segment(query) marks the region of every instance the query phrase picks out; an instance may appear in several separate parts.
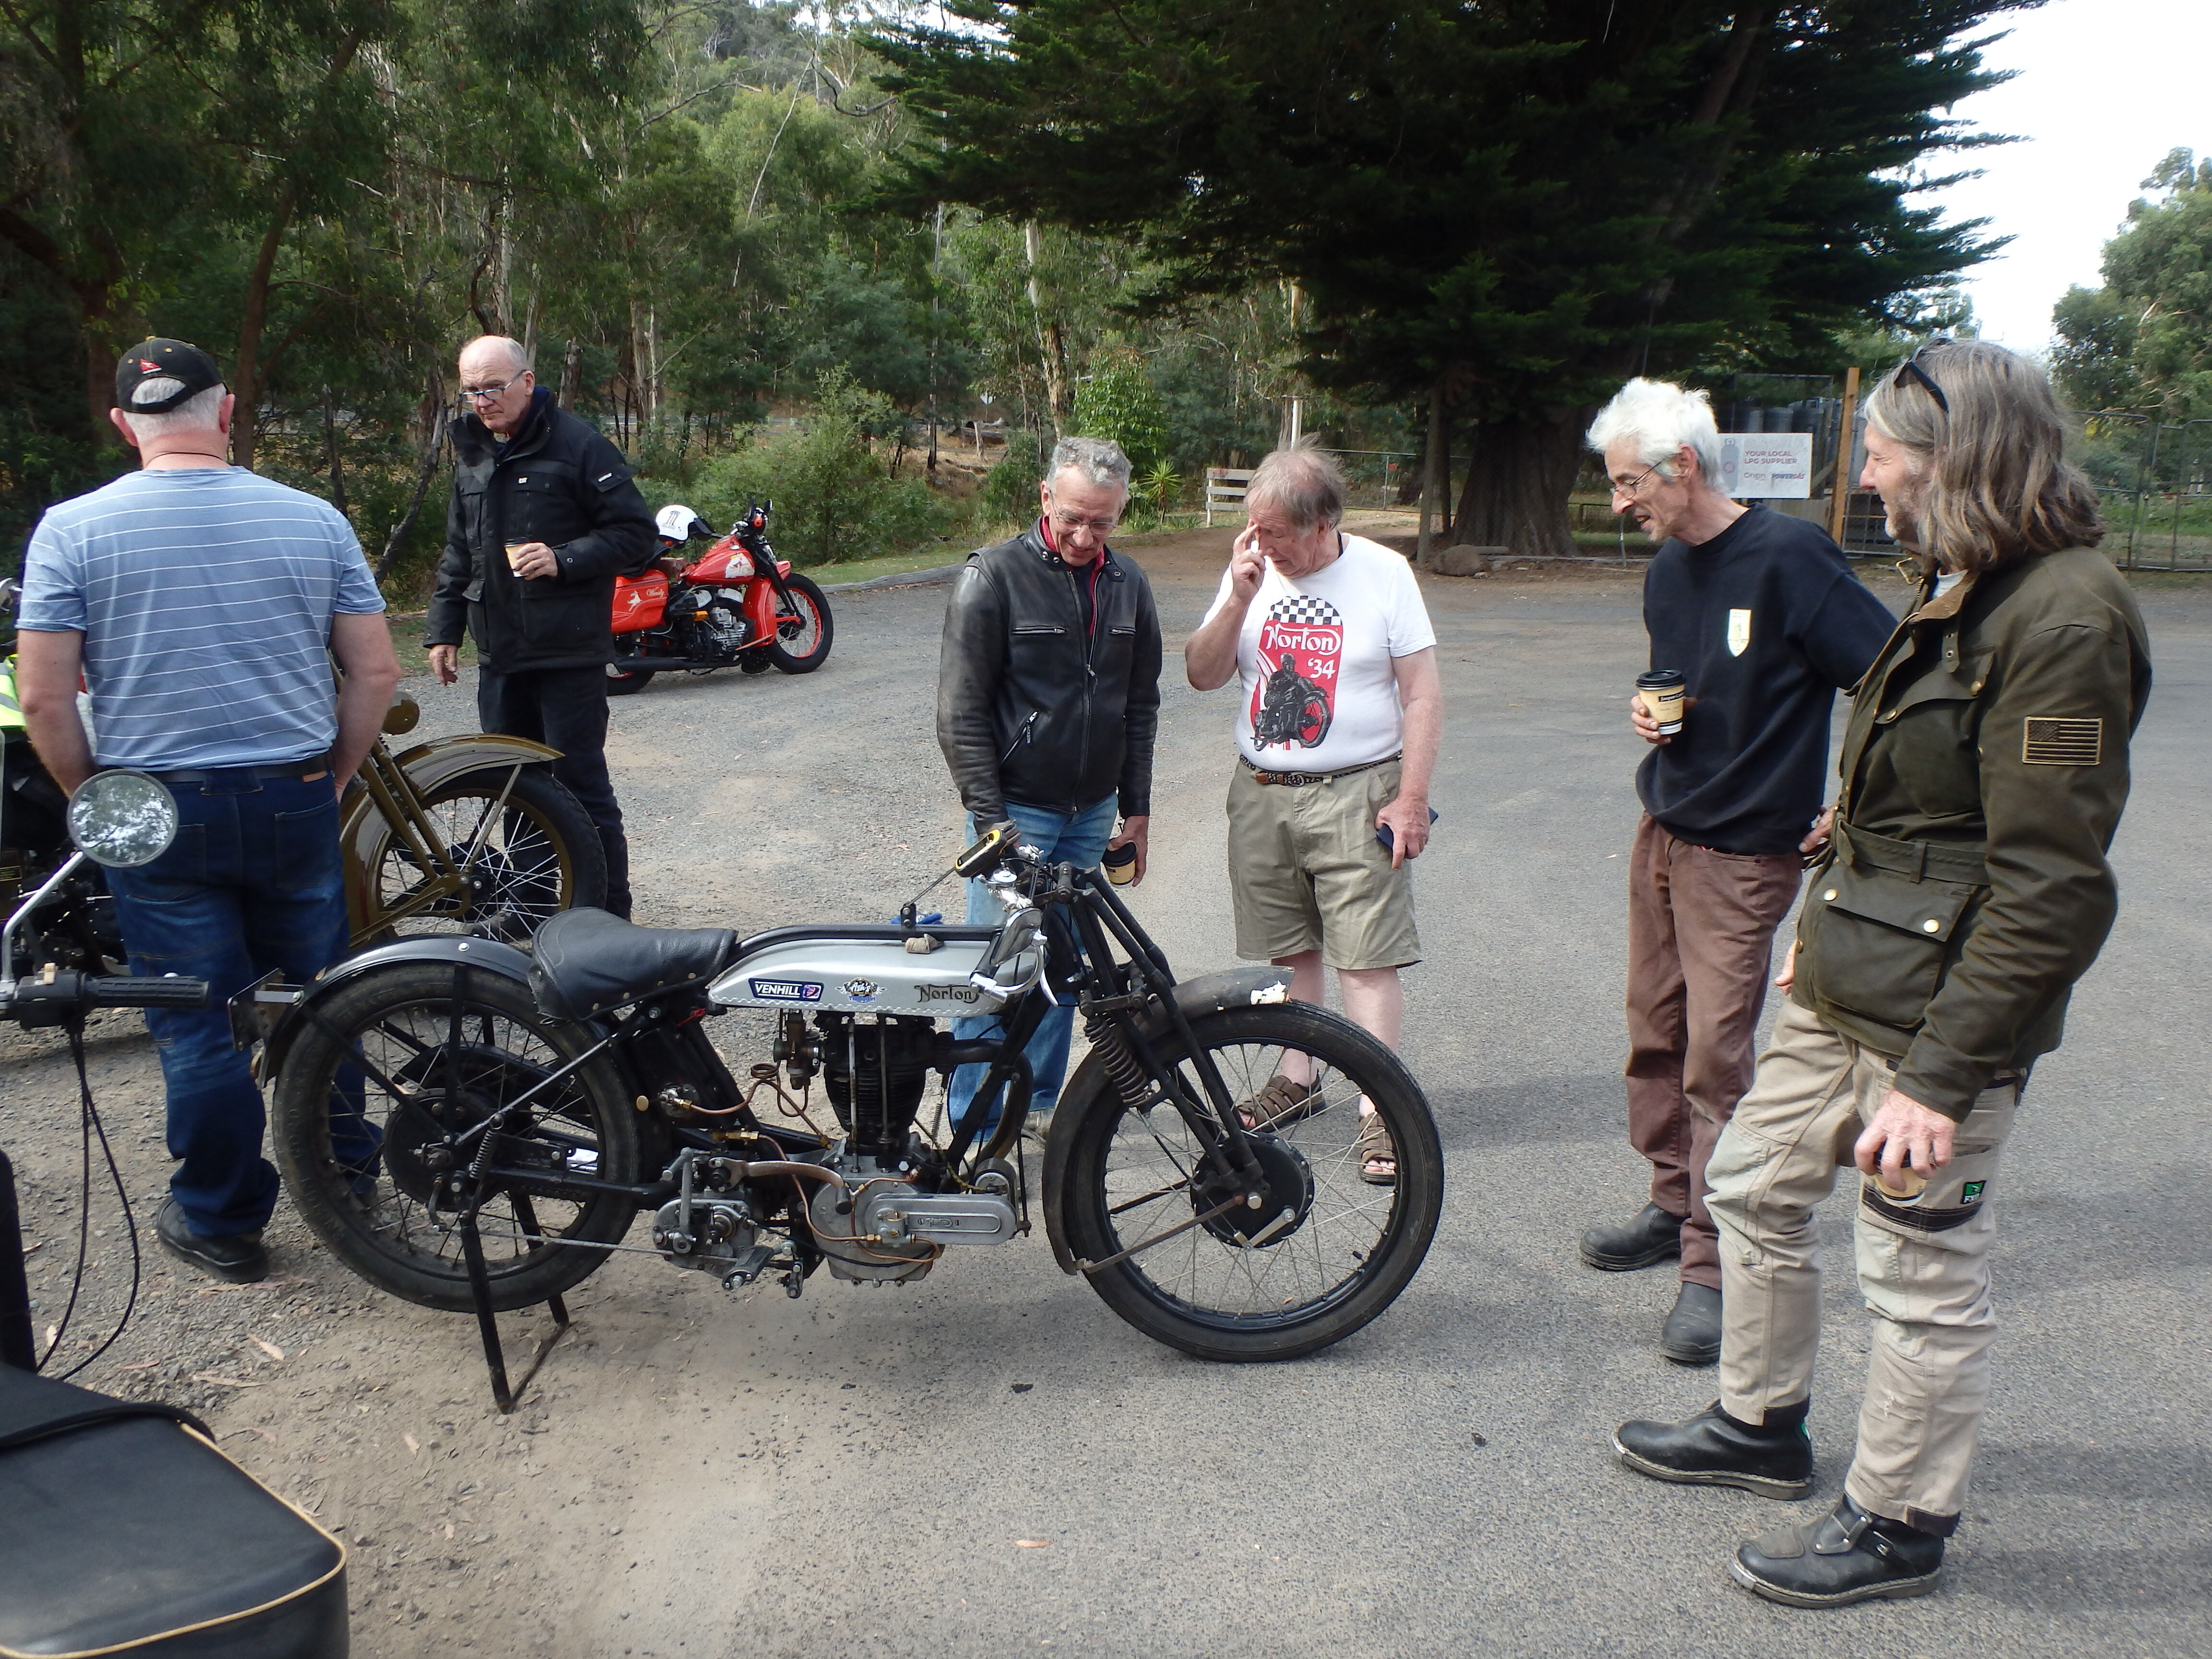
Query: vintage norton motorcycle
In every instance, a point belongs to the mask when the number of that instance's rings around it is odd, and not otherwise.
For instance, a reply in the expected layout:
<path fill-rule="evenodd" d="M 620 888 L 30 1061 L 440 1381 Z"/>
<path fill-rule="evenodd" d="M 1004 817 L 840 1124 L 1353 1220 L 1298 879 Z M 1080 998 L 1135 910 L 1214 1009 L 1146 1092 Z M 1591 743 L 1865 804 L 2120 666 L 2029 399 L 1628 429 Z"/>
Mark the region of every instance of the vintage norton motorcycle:
<path fill-rule="evenodd" d="M 860 1284 L 914 1284 L 950 1249 L 1004 1244 L 1032 1228 L 1032 1193 L 1057 1261 L 1146 1334 L 1195 1355 L 1231 1362 L 1289 1358 L 1338 1341 L 1387 1309 L 1419 1267 L 1437 1225 L 1443 1188 L 1439 1141 L 1423 1091 L 1395 1054 L 1337 1014 L 1288 999 L 1285 971 L 1250 968 L 1182 981 L 1101 872 L 1046 862 L 997 824 L 945 873 L 985 878 L 1006 915 L 999 927 L 925 925 L 909 901 L 896 924 L 785 926 L 744 939 L 727 929 L 643 929 L 590 909 L 555 916 L 528 955 L 484 939 L 407 939 L 342 963 L 308 989 L 264 983 L 232 1004 L 240 1042 L 264 1041 L 274 1152 L 302 1218 L 338 1259 L 392 1294 L 440 1310 L 477 1309 L 504 1406 L 491 1311 L 553 1302 L 617 1249 L 647 1250 L 736 1288 L 770 1274 L 794 1297 L 817 1268 Z M 1030 1084 L 1022 1048 L 1052 1002 L 1080 1010 L 1091 1049 L 1060 1094 L 1037 1171 L 1021 1138 Z M 768 1051 L 736 1077 L 708 1036 L 708 1021 L 748 1012 Z M 1361 1101 L 1381 1115 L 1398 1158 L 1395 1188 L 1361 1181 Z M 1279 1073 L 1312 1082 L 1305 1102 L 1256 1130 L 1240 1109 Z M 960 1065 L 984 1069 L 969 1113 L 957 1123 L 924 1098 Z M 960 1042 L 936 1021 L 968 1013 L 999 1016 L 1002 1036 Z M 625 1243 L 639 1213 L 650 1215 L 649 1243 Z"/>
<path fill-rule="evenodd" d="M 720 538 L 685 506 L 664 507 L 657 518 L 669 565 L 681 574 L 656 568 L 636 578 L 617 577 L 613 611 L 614 653 L 607 669 L 610 694 L 624 695 L 641 690 L 658 672 L 680 670 L 701 675 L 732 665 L 750 675 L 775 668 L 790 675 L 811 672 L 827 659 L 835 629 L 826 598 L 817 585 L 775 556 L 766 536 L 771 502 L 750 503 L 730 532 Z M 685 564 L 676 550 L 699 538 L 712 544 L 700 557 Z"/>

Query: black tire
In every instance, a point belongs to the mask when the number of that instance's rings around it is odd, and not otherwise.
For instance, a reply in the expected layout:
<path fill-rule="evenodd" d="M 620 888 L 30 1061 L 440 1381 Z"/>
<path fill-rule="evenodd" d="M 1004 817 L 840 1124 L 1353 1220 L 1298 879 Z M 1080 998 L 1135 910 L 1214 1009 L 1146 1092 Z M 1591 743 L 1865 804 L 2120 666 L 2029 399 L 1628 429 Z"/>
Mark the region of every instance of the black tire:
<path fill-rule="evenodd" d="M 828 659 L 834 635 L 834 623 L 826 598 L 816 582 L 794 572 L 785 578 L 788 598 L 778 599 L 775 607 L 775 637 L 765 645 L 768 658 L 775 668 L 789 675 L 812 672 Z"/>
<path fill-rule="evenodd" d="M 492 763 L 449 779 L 426 796 L 423 804 L 441 842 L 459 864 L 476 845 L 470 893 L 441 897 L 426 908 L 398 914 L 422 883 L 422 869 L 408 840 L 386 823 L 365 860 L 369 909 L 356 943 L 400 935 L 472 933 L 489 923 L 504 937 L 526 939 L 554 913 L 579 906 L 603 906 L 606 895 L 605 854 L 597 829 L 574 795 L 541 764 Z"/>
<path fill-rule="evenodd" d="M 1234 1099 L 1249 1099 L 1280 1066 L 1285 1048 L 1314 1057 L 1322 1109 L 1261 1139 L 1264 1166 L 1311 1180 L 1294 1224 L 1255 1246 L 1240 1242 L 1234 1230 L 1255 1224 L 1236 1211 L 1086 1277 L 1118 1315 L 1156 1340 L 1206 1359 L 1237 1362 L 1283 1360 L 1313 1352 L 1355 1332 L 1389 1307 L 1425 1259 L 1441 1212 L 1443 1168 L 1437 1131 L 1420 1088 L 1395 1054 L 1346 1019 L 1308 1004 L 1289 1003 L 1223 1011 L 1191 1021 L 1199 1045 L 1212 1054 Z M 1186 1180 L 1201 1146 L 1176 1109 L 1164 1104 L 1131 1112 L 1100 1072 L 1101 1088 L 1080 1103 L 1066 1163 L 1061 1207 L 1069 1244 L 1079 1259 L 1100 1262 L 1197 1214 Z M 1399 1179 L 1393 1188 L 1363 1182 L 1358 1097 L 1372 1100 L 1396 1148 Z M 1171 1034 L 1154 1042 L 1162 1061 L 1175 1065 L 1194 1099 L 1206 1098 L 1179 1040 Z M 1291 1183 L 1274 1182 L 1259 1225 L 1286 1206 L 1274 1201 Z"/>
<path fill-rule="evenodd" d="M 623 667 L 622 659 L 641 655 L 641 647 L 636 634 L 616 635 L 614 659 L 606 665 L 607 689 L 610 696 L 627 696 L 642 690 L 653 678 L 656 671 Z"/>
<path fill-rule="evenodd" d="M 420 1305 L 455 1311 L 472 1307 L 459 1235 L 444 1207 L 433 1208 L 435 1177 L 424 1155 L 448 1130 L 469 1127 L 591 1047 L 588 1031 L 539 1016 L 526 986 L 476 969 L 462 1001 L 462 1070 L 458 1091 L 447 1081 L 457 969 L 449 963 L 414 962 L 370 969 L 332 992 L 289 1052 L 271 1098 L 270 1137 L 275 1160 L 304 1223 L 339 1260 L 379 1288 Z M 601 1178 L 635 1182 L 641 1157 L 636 1126 L 614 1066 L 602 1054 L 532 1103 L 527 1125 L 507 1132 L 559 1146 L 574 1167 L 575 1152 L 592 1151 Z M 578 1284 L 604 1263 L 605 1250 L 527 1241 L 513 1200 L 495 1193 L 477 1216 L 494 1306 L 503 1310 L 534 1305 Z M 613 1245 L 625 1235 L 636 1211 L 626 1200 L 598 1196 L 587 1201 L 531 1200 L 541 1238 Z M 331 1146 L 331 1103 L 347 1060 L 361 1056 L 364 1115 L 381 1138 L 368 1170 L 341 1164 Z M 396 1095 L 375 1073 L 409 1092 Z"/>

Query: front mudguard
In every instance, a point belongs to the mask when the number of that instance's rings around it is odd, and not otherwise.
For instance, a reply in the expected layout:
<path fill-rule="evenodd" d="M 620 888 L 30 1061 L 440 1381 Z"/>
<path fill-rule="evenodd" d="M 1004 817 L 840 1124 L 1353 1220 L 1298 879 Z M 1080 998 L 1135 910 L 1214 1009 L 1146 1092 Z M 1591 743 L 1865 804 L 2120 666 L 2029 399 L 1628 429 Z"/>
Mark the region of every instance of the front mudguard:
<path fill-rule="evenodd" d="M 486 768 L 540 764 L 561 758 L 559 750 L 530 740 L 498 734 L 472 733 L 439 738 L 411 747 L 393 757 L 393 763 L 406 776 L 417 797 L 425 798 L 456 777 Z M 386 818 L 357 775 L 342 798 L 340 841 L 345 854 L 349 923 L 358 934 L 371 908 L 369 884 L 376 878 L 376 861 L 386 835 L 400 833 Z"/>
<path fill-rule="evenodd" d="M 1063 1272 L 1073 1275 L 1080 1270 L 1066 1239 L 1064 1219 L 1066 1169 L 1077 1126 L 1100 1096 L 1112 1086 L 1100 1053 L 1094 1048 L 1060 1090 L 1048 1133 L 1042 1176 L 1043 1209 L 1048 1237 L 1056 1261 Z M 1285 1001 L 1291 977 L 1290 969 L 1263 966 L 1224 970 L 1180 982 L 1173 988 L 1176 1003 L 1188 1021 L 1231 1008 Z M 1139 1030 L 1148 1039 L 1162 1036 L 1174 1029 L 1166 1011 L 1156 1004 L 1138 1020 Z"/>
<path fill-rule="evenodd" d="M 395 963 L 444 962 L 479 969 L 527 987 L 531 958 L 512 945 L 496 940 L 448 936 L 425 936 L 401 939 L 349 957 L 325 969 L 310 985 L 299 988 L 289 1004 L 245 1003 L 271 982 L 249 988 L 233 1006 L 233 1032 L 241 1048 L 258 1037 L 263 1046 L 256 1064 L 258 1079 L 266 1084 L 277 1077 L 298 1035 L 310 1025 L 312 1015 L 339 989 L 366 973 Z"/>

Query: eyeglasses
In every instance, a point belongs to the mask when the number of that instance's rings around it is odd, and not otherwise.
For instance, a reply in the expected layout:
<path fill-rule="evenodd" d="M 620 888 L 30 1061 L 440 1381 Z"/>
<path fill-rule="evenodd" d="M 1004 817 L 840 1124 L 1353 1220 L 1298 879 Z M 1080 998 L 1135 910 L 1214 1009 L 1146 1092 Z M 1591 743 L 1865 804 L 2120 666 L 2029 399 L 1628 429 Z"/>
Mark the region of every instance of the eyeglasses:
<path fill-rule="evenodd" d="M 523 377 L 519 373 L 507 380 L 495 385 L 473 387 L 463 386 L 459 395 L 464 401 L 496 399 Z"/>
<path fill-rule="evenodd" d="M 1087 530 L 1102 537 L 1110 533 L 1118 525 L 1118 518 L 1091 520 L 1074 518 L 1055 511 L 1048 515 L 1054 527 L 1064 534 L 1073 534 L 1079 531 Z"/>
<path fill-rule="evenodd" d="M 1660 464 L 1655 463 L 1632 481 L 1624 483 L 1617 480 L 1608 480 L 1613 495 L 1632 499 L 1642 486 L 1659 469 Z"/>
<path fill-rule="evenodd" d="M 1919 366 L 1918 361 L 1923 355 L 1939 346 L 1947 346 L 1953 343 L 1948 337 L 1934 337 L 1921 345 L 1899 368 L 1893 379 L 1892 386 L 1902 387 L 1906 384 L 1908 376 L 1920 383 L 1948 416 L 1948 400 L 1936 381 Z"/>

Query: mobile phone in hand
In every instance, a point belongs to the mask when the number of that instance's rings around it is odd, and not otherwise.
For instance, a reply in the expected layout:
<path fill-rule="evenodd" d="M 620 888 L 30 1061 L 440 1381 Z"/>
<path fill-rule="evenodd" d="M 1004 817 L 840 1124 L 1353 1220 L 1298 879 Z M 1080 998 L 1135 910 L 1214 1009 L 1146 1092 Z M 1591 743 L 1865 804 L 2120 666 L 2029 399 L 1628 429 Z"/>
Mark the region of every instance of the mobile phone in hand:
<path fill-rule="evenodd" d="M 1376 837 L 1380 844 L 1388 851 L 1395 851 L 1395 836 L 1390 827 L 1387 823 L 1378 825 L 1376 831 Z M 1431 824 L 1438 819 L 1439 814 L 1435 808 L 1431 808 L 1429 815 Z"/>

